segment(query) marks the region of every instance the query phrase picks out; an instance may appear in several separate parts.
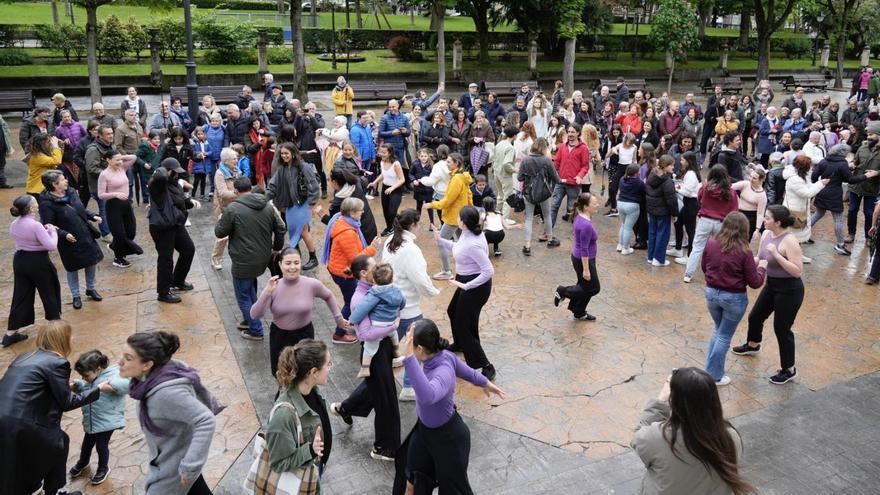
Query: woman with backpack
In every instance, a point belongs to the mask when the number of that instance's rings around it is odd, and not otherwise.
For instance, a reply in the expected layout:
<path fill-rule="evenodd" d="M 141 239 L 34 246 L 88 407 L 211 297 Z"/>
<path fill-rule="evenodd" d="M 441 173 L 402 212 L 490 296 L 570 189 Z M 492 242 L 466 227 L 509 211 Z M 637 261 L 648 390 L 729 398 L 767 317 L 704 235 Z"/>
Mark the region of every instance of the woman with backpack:
<path fill-rule="evenodd" d="M 532 146 L 528 155 L 522 161 L 517 179 L 522 183 L 522 188 L 525 205 L 525 244 L 522 249 L 523 255 L 531 256 L 531 240 L 534 214 L 536 207 L 540 207 L 543 218 L 550 219 L 550 203 L 553 190 L 560 180 L 558 174 L 549 156 L 548 143 L 545 138 L 538 138 Z M 539 242 L 547 242 L 548 247 L 557 247 L 561 243 L 553 235 L 551 222 L 544 221 L 544 234 L 539 237 Z"/>

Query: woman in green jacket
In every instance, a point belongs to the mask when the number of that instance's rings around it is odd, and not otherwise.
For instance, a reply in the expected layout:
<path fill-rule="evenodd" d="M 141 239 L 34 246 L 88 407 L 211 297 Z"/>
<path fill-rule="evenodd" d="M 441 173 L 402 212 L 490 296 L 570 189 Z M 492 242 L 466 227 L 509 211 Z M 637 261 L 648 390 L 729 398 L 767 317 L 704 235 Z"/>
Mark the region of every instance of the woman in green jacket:
<path fill-rule="evenodd" d="M 137 171 L 140 175 L 142 184 L 144 185 L 142 195 L 146 204 L 149 204 L 149 193 L 146 186 L 149 182 L 154 172 L 160 164 L 158 150 L 161 144 L 161 139 L 157 131 L 150 131 L 147 141 L 142 141 L 135 153 L 136 158 L 135 165 Z"/>
<path fill-rule="evenodd" d="M 304 339 L 292 347 L 286 347 L 279 356 L 277 373 L 276 377 L 281 389 L 276 403 L 285 402 L 293 406 L 278 407 L 270 419 L 266 431 L 266 438 L 271 470 L 277 472 L 290 472 L 313 463 L 322 471 L 329 457 L 332 444 L 332 432 L 325 400 L 320 394 L 317 385 L 326 385 L 331 367 L 330 354 L 324 342 L 311 339 Z M 299 441 L 293 414 L 297 415 L 302 426 L 303 442 Z"/>

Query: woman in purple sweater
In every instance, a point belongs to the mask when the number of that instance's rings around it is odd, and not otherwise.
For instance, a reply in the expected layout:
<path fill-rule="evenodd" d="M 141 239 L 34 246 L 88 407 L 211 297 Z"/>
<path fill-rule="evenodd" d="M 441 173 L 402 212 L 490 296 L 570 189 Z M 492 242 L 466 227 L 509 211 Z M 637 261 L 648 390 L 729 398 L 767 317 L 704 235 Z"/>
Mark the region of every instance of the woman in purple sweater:
<path fill-rule="evenodd" d="M 748 306 L 746 287 L 760 288 L 764 281 L 767 260 L 762 260 L 756 264 L 749 247 L 750 235 L 750 226 L 747 217 L 738 210 L 728 214 L 722 223 L 718 234 L 707 242 L 701 262 L 706 281 L 705 297 L 708 309 L 714 322 L 714 329 L 709 343 L 705 368 L 718 386 L 728 385 L 731 380 L 724 372 L 726 355 L 733 335 Z"/>
<path fill-rule="evenodd" d="M 489 259 L 488 245 L 480 224 L 480 214 L 474 206 L 465 206 L 459 211 L 458 228 L 463 232 L 456 243 L 442 238 L 438 229 L 433 229 L 435 239 L 440 247 L 451 251 L 455 260 L 456 277 L 449 282 L 457 288 L 447 308 L 454 342 L 453 352 L 463 352 L 468 366 L 477 369 L 482 368 L 483 375 L 490 380 L 494 380 L 496 373 L 495 367 L 490 363 L 482 347 L 479 332 L 479 320 L 481 311 L 491 295 L 492 281 L 494 269 Z"/>
<path fill-rule="evenodd" d="M 596 213 L 599 207 L 599 199 L 590 193 L 581 193 L 575 203 L 575 216 L 573 224 L 573 232 L 574 240 L 571 253 L 571 261 L 577 277 L 577 284 L 570 286 L 557 286 L 554 293 L 554 305 L 558 307 L 562 300 L 569 299 L 568 308 L 576 320 L 595 321 L 596 317 L 588 313 L 586 309 L 592 297 L 600 293 L 600 284 L 596 267 L 596 262 L 598 234 L 591 220 L 592 215 Z"/>
<path fill-rule="evenodd" d="M 441 338 L 437 325 L 430 319 L 422 319 L 412 324 L 403 343 L 406 350 L 405 369 L 411 379 L 416 397 L 416 409 L 418 420 L 400 450 L 397 462 L 393 495 L 406 493 L 432 493 L 435 486 L 439 486 L 440 493 L 467 495 L 473 494 L 467 476 L 470 448 L 470 431 L 456 410 L 454 399 L 456 378 L 460 378 L 484 389 L 487 395 L 493 393 L 504 399 L 504 392 L 476 370 L 463 363 L 452 353 L 447 350 L 448 342 Z"/>

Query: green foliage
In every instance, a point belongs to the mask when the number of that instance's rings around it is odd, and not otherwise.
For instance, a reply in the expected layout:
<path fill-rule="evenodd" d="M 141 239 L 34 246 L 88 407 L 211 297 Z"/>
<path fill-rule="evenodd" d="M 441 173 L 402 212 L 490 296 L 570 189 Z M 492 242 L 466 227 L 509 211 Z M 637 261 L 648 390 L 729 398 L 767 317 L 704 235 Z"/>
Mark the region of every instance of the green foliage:
<path fill-rule="evenodd" d="M 73 41 L 64 34 L 63 27 L 52 25 L 47 25 L 35 31 L 35 35 L 43 48 L 52 49 L 60 51 L 68 62 L 73 49 Z"/>
<path fill-rule="evenodd" d="M 125 26 L 125 29 L 129 37 L 129 43 L 127 49 L 139 60 L 141 51 L 149 48 L 149 36 L 144 28 L 134 16 L 130 16 Z"/>
<path fill-rule="evenodd" d="M 232 54 L 236 49 L 248 46 L 253 47 L 256 42 L 256 34 L 253 26 L 218 22 L 214 17 L 201 17 L 195 22 L 193 30 L 194 41 L 202 47 Z"/>
<path fill-rule="evenodd" d="M 284 64 L 291 64 L 293 52 L 290 48 L 283 47 L 281 48 L 269 48 L 267 52 L 268 59 L 269 65 Z"/>
<path fill-rule="evenodd" d="M 659 52 L 664 53 L 668 52 L 672 53 L 676 60 L 683 60 L 689 51 L 693 50 L 700 46 L 698 35 L 698 25 L 697 16 L 684 0 L 661 0 L 659 11 L 654 14 L 652 20 L 652 28 L 648 38 L 651 45 Z"/>
<path fill-rule="evenodd" d="M 12 47 L 21 40 L 21 32 L 17 25 L 2 25 L 0 28 L 0 47 Z"/>
<path fill-rule="evenodd" d="M 616 60 L 619 52 L 622 52 L 624 48 L 624 41 L 618 37 L 608 37 L 603 39 L 601 45 L 603 48 L 603 58 L 606 60 Z"/>
<path fill-rule="evenodd" d="M 186 39 L 183 19 L 172 18 L 171 17 L 158 20 L 152 27 L 159 29 L 158 39 L 161 41 L 160 48 L 160 58 L 163 60 L 177 60 L 180 55 L 186 48 Z"/>
<path fill-rule="evenodd" d="M 128 52 L 131 45 L 130 37 L 126 29 L 116 15 L 109 15 L 104 22 L 99 23 L 97 48 L 101 58 L 104 62 L 113 63 L 122 63 L 126 53 Z"/>
<path fill-rule="evenodd" d="M 557 13 L 558 17 L 558 33 L 561 38 L 568 39 L 575 39 L 586 32 L 586 27 L 583 21 L 582 15 L 586 4 L 586 0 L 559 0 Z"/>
<path fill-rule="evenodd" d="M 809 54 L 813 47 L 812 43 L 809 39 L 799 38 L 793 38 L 784 41 L 783 50 L 789 59 L 800 59 L 806 55 Z"/>
<path fill-rule="evenodd" d="M 191 4 L 201 9 L 211 9 L 248 10 L 271 11 L 277 11 L 277 3 L 271 2 L 247 0 L 192 0 Z M 178 5 L 182 5 L 182 2 L 174 2 Z"/>
<path fill-rule="evenodd" d="M 4 48 L 0 50 L 0 66 L 13 66 L 28 65 L 32 64 L 32 57 L 27 52 L 22 49 L 14 48 Z"/>
<path fill-rule="evenodd" d="M 209 50 L 202 59 L 202 63 L 209 65 L 221 65 L 225 64 L 240 65 L 248 65 L 257 63 L 257 57 L 256 50 L 235 49 L 233 50 Z"/>

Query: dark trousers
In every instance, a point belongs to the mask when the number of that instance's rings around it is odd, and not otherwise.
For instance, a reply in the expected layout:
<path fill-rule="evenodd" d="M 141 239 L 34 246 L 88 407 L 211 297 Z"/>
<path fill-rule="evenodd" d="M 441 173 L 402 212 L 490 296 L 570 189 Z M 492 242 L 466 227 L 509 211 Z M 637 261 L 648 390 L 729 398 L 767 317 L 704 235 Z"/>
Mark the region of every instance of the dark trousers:
<path fill-rule="evenodd" d="M 875 280 L 880 280 L 880 256 L 877 254 L 880 253 L 880 248 L 875 244 L 874 252 L 871 258 L 870 270 L 868 276 Z"/>
<path fill-rule="evenodd" d="M 322 160 L 320 152 L 316 152 L 312 153 L 303 153 L 302 156 L 305 162 L 313 164 L 320 183 L 321 190 L 326 193 L 327 189 L 327 177 L 322 164 Z"/>
<path fill-rule="evenodd" d="M 180 285 L 184 283 L 191 267 L 195 251 L 193 243 L 185 227 L 181 225 L 170 229 L 160 229 L 150 226 L 150 234 L 154 241 L 158 255 L 157 260 L 157 291 L 159 295 L 169 294 L 172 285 Z M 175 249 L 179 254 L 176 267 L 173 258 Z"/>
<path fill-rule="evenodd" d="M 114 430 L 97 433 L 85 433 L 79 459 L 76 464 L 79 466 L 85 466 L 89 464 L 91 456 L 92 449 L 95 448 L 98 455 L 98 469 L 107 468 L 109 460 L 109 443 Z"/>
<path fill-rule="evenodd" d="M 492 283 L 491 279 L 480 286 L 467 290 L 457 289 L 451 299 L 447 309 L 447 314 L 450 320 L 450 324 L 455 345 L 464 353 L 466 363 L 472 368 L 479 369 L 490 364 L 482 347 L 479 332 L 479 321 L 481 310 L 488 300 L 491 294 Z M 456 280 L 462 283 L 466 283 L 476 278 L 479 275 L 456 275 Z"/>
<path fill-rule="evenodd" d="M 201 195 L 204 196 L 207 182 L 207 175 L 203 173 L 193 173 L 194 177 L 192 195 L 195 196 L 201 187 Z"/>
<path fill-rule="evenodd" d="M 688 245 L 686 254 L 690 255 L 695 234 L 695 230 L 697 218 L 697 213 L 699 209 L 699 201 L 695 198 L 683 198 L 683 206 L 675 223 L 675 249 L 678 250 L 682 249 L 683 241 L 683 234 L 687 233 Z"/>
<path fill-rule="evenodd" d="M 115 199 L 110 199 L 106 201 L 107 222 L 111 232 L 113 239 L 109 246 L 114 253 L 115 259 L 120 259 L 132 254 L 143 254 L 143 249 L 133 240 L 136 236 L 136 221 L 131 203 L 127 200 Z"/>
<path fill-rule="evenodd" d="M 11 331 L 33 324 L 35 320 L 34 301 L 38 291 L 43 305 L 46 320 L 56 320 L 61 318 L 61 291 L 56 269 L 50 259 L 47 251 L 19 251 L 15 252 L 13 260 L 13 272 L 14 284 L 7 329 Z"/>
<path fill-rule="evenodd" d="M 748 219 L 749 225 L 749 237 L 750 239 L 756 229 L 757 223 L 757 211 L 738 210 Z"/>
<path fill-rule="evenodd" d="M 649 233 L 649 228 L 647 210 L 645 201 L 640 202 L 640 212 L 633 232 L 636 234 L 636 243 L 642 245 L 647 245 Z"/>
<path fill-rule="evenodd" d="M 607 206 L 613 209 L 617 209 L 617 195 L 619 187 L 619 182 L 625 173 L 626 165 L 612 165 L 608 172 L 610 179 L 608 186 L 608 199 L 606 205 Z"/>
<path fill-rule="evenodd" d="M 7 185 L 7 180 L 5 174 L 6 160 L 7 162 L 6 155 L 6 149 L 0 149 L 0 185 Z"/>
<path fill-rule="evenodd" d="M 424 204 L 432 202 L 430 200 L 426 200 L 416 199 L 416 211 L 422 212 Z M 427 211 L 429 218 L 430 223 L 433 224 L 434 222 L 434 209 L 428 208 Z"/>
<path fill-rule="evenodd" d="M 347 278 L 341 277 L 331 274 L 332 279 L 337 285 L 342 293 L 344 305 L 341 309 L 341 313 L 344 319 L 349 319 L 351 312 L 351 308 L 350 303 L 353 295 L 357 287 L 357 280 L 353 278 Z M 337 326 L 335 330 L 335 335 L 341 336 L 345 334 L 345 330 Z"/>
<path fill-rule="evenodd" d="M 341 405 L 343 411 L 347 414 L 359 417 L 366 417 L 375 409 L 374 421 L 375 437 L 374 446 L 388 452 L 395 452 L 400 444 L 400 414 L 398 406 L 397 391 L 392 369 L 393 347 L 390 338 L 383 338 L 370 364 L 370 376 L 364 379 Z"/>
<path fill-rule="evenodd" d="M 877 200 L 877 196 L 860 196 L 850 191 L 849 196 L 849 207 L 847 219 L 847 225 L 848 233 L 851 237 L 855 236 L 857 224 L 857 219 L 860 205 L 863 201 L 864 229 L 865 239 L 869 238 L 867 234 L 871 227 L 873 211 Z"/>
<path fill-rule="evenodd" d="M 495 251 L 499 251 L 499 244 L 504 240 L 505 236 L 505 230 L 497 231 L 488 231 L 484 231 L 487 242 L 493 245 Z"/>
<path fill-rule="evenodd" d="M 437 428 L 429 428 L 418 421 L 411 433 L 407 455 L 407 472 L 411 475 L 416 495 L 433 493 L 434 487 L 439 485 L 439 492 L 445 495 L 473 495 L 467 473 L 471 443 L 470 430 L 456 411 L 447 423 Z"/>
<path fill-rule="evenodd" d="M 209 487 L 201 474 L 200 474 L 187 493 L 187 495 L 213 495 Z"/>
<path fill-rule="evenodd" d="M 4 494 L 30 494 L 37 490 L 42 482 L 43 490 L 45 495 L 55 495 L 66 483 L 66 465 L 69 448 L 69 436 L 58 427 L 52 428 L 36 426 L 30 426 L 13 433 L 16 441 L 15 451 L 4 453 L 14 460 L 16 465 L 15 474 L 11 479 L 0 480 L 0 488 L 5 490 L 11 489 L 15 491 L 3 491 Z M 4 430 L 4 434 L 10 433 Z"/>
<path fill-rule="evenodd" d="M 314 339 L 315 335 L 312 323 L 295 330 L 284 330 L 272 323 L 270 326 L 270 364 L 272 376 L 276 375 L 279 356 L 285 347 L 293 346 L 303 339 Z"/>
<path fill-rule="evenodd" d="M 804 298 L 804 286 L 800 278 L 781 278 L 767 277 L 766 283 L 756 300 L 748 317 L 748 341 L 755 342 L 762 342 L 763 323 L 774 313 L 773 326 L 778 342 L 782 370 L 795 366 L 795 336 L 791 329 Z"/>
<path fill-rule="evenodd" d="M 397 215 L 402 199 L 403 192 L 402 188 L 397 188 L 390 194 L 385 194 L 385 188 L 388 186 L 383 186 L 381 196 L 381 204 L 386 227 L 386 229 L 390 230 L 392 229 L 394 220 Z"/>
<path fill-rule="evenodd" d="M 589 259 L 588 267 L 590 274 L 590 279 L 588 282 L 583 276 L 583 272 L 584 268 L 582 259 L 579 257 L 571 256 L 571 262 L 577 278 L 576 284 L 571 286 L 560 286 L 558 289 L 559 295 L 569 300 L 568 307 L 575 317 L 582 317 L 587 313 L 586 309 L 592 298 L 600 292 L 600 283 L 597 272 L 595 258 Z"/>
<path fill-rule="evenodd" d="M 101 235 L 105 236 L 110 234 L 110 231 L 107 219 L 106 205 L 105 201 L 98 198 L 96 192 L 91 192 L 91 197 L 96 200 L 98 205 L 99 215 L 103 221 L 98 225 Z"/>
<path fill-rule="evenodd" d="M 671 224 L 671 216 L 659 216 L 649 215 L 648 223 L 649 227 L 647 258 L 649 261 L 654 260 L 662 264 L 666 262 L 666 250 L 670 236 Z"/>

